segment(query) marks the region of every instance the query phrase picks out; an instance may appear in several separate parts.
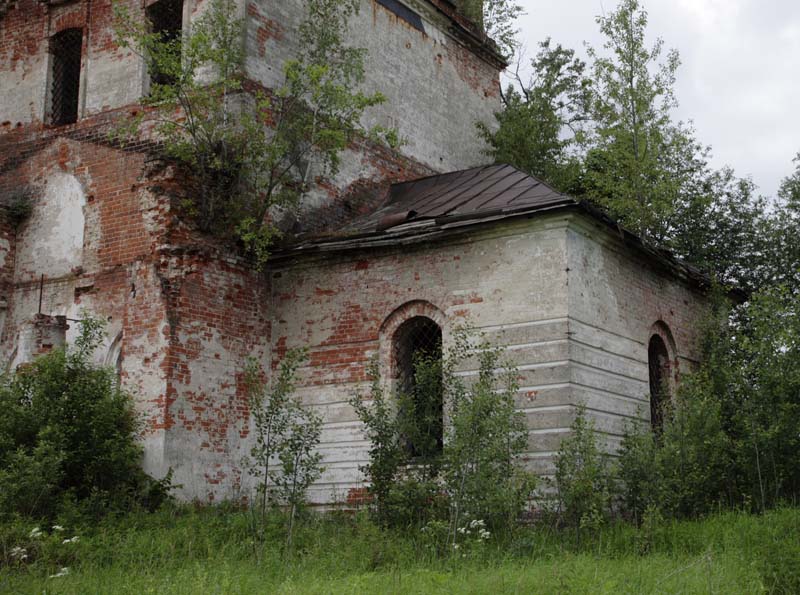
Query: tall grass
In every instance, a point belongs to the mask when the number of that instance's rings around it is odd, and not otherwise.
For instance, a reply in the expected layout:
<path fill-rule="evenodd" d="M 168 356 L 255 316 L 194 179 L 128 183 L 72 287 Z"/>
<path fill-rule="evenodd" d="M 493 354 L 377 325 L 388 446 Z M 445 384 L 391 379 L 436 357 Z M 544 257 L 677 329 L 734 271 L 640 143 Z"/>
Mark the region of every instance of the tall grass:
<path fill-rule="evenodd" d="M 254 593 L 800 593 L 800 509 L 782 508 L 758 517 L 729 511 L 698 521 L 665 522 L 639 529 L 627 524 L 610 525 L 578 540 L 573 533 L 538 527 L 524 528 L 469 551 L 440 557 L 422 534 L 381 531 L 364 516 L 331 515 L 310 517 L 299 527 L 293 552 L 285 553 L 277 518 L 272 537 L 262 542 L 253 541 L 246 512 L 222 509 L 196 510 L 186 507 L 149 514 L 134 514 L 104 521 L 95 527 L 65 527 L 64 536 L 80 535 L 78 543 L 62 544 L 61 534 L 45 538 L 47 545 L 36 550 L 29 540 L 30 523 L 16 523 L 0 528 L 1 593 L 247 594 Z M 9 562 L 8 551 L 20 543 L 30 546 L 32 558 L 23 564 Z M 52 578 L 64 565 L 70 569 L 68 575 Z"/>

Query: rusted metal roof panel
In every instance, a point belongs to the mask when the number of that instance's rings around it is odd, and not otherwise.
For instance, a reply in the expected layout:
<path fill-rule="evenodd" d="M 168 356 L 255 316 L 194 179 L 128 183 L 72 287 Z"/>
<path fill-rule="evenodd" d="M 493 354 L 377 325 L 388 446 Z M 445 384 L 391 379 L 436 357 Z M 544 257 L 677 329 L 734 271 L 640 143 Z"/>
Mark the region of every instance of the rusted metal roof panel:
<path fill-rule="evenodd" d="M 469 218 L 496 217 L 499 213 L 541 208 L 571 203 L 578 204 L 574 199 L 555 190 L 539 180 L 508 165 L 491 165 L 438 175 L 393 185 L 384 204 L 375 211 L 350 223 L 345 230 L 352 232 L 367 232 L 385 231 L 396 225 L 431 219 L 443 222 L 451 218 Z"/>

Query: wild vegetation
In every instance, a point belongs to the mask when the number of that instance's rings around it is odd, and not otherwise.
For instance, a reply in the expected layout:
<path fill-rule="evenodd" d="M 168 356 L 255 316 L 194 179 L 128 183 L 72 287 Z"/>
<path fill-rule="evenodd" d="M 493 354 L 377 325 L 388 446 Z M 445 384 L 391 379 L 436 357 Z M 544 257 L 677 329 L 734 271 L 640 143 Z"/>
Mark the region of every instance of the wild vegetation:
<path fill-rule="evenodd" d="M 20 516 L 52 522 L 57 518 L 95 518 L 111 512 L 136 508 L 155 509 L 165 500 L 170 484 L 169 476 L 156 482 L 141 470 L 141 448 L 136 439 L 138 424 L 129 395 L 122 390 L 113 370 L 94 366 L 91 358 L 103 335 L 103 324 L 87 316 L 80 324 L 80 333 L 73 345 L 66 349 L 60 348 L 40 357 L 30 364 L 0 378 L 0 521 Z"/>
<path fill-rule="evenodd" d="M 586 408 L 578 406 L 570 435 L 560 443 L 553 480 L 536 482 L 519 461 L 526 444 L 525 422 L 515 407 L 516 375 L 499 350 L 461 329 L 448 344 L 414 354 L 412 380 L 393 386 L 373 364 L 371 392 L 351 399 L 371 447 L 363 471 L 369 483 L 363 504 L 323 515 L 306 507 L 306 491 L 321 471 L 319 417 L 302 406 L 293 389 L 305 352 L 289 352 L 271 377 L 253 361 L 245 366 L 255 441 L 245 463 L 259 484 L 249 510 L 227 507 L 198 509 L 169 502 L 170 477 L 155 480 L 142 473 L 132 403 L 111 371 L 91 363 L 103 326 L 86 318 L 79 340 L 3 377 L 0 394 L 0 591 L 73 593 L 320 592 L 578 592 L 795 593 L 800 591 L 800 511 L 795 507 L 800 490 L 800 245 L 796 231 L 800 216 L 800 167 L 783 181 L 776 204 L 767 210 L 750 182 L 727 170 L 713 171 L 691 128 L 671 120 L 678 55 L 645 42 L 647 15 L 637 0 L 625 0 L 599 23 L 608 40 L 607 53 L 592 49 L 588 66 L 573 51 L 545 41 L 533 63 L 533 81 L 507 90 L 498 130 L 481 129 L 497 159 L 508 160 L 562 189 L 593 200 L 646 239 L 709 268 L 722 288 L 706 323 L 703 367 L 684 376 L 657 429 L 631 422 L 616 457 L 605 454 Z M 306 190 L 313 162 L 330 175 L 338 164 L 338 152 L 358 133 L 360 113 L 381 98 L 352 91 L 363 78 L 363 52 L 343 46 L 341 32 L 356 4 L 334 0 L 310 0 L 313 21 L 304 23 L 302 57 L 285 65 L 285 87 L 272 93 L 244 94 L 237 23 L 228 0 L 215 0 L 182 44 L 139 27 L 119 9 L 120 36 L 166 77 L 154 82 L 146 111 L 131 129 L 153 118 L 168 157 L 211 184 L 187 207 L 202 225 L 236 228 L 239 240 L 263 263 L 274 232 L 266 212 L 296 200 Z M 732 306 L 726 286 L 746 287 L 745 300 Z M 167 116 L 177 108 L 188 116 L 179 122 Z"/>
<path fill-rule="evenodd" d="M 376 520 L 384 527 L 407 529 L 423 528 L 439 549 L 456 548 L 471 535 L 488 536 L 490 531 L 511 531 L 532 495 L 535 478 L 520 465 L 519 456 L 528 445 L 524 416 L 516 410 L 514 399 L 518 388 L 515 368 L 503 363 L 501 351 L 482 341 L 474 344 L 474 337 L 464 328 L 455 331 L 451 345 L 442 353 L 417 353 L 413 365 L 412 394 L 386 395 L 376 366 L 372 367 L 373 381 L 368 401 L 357 395 L 351 401 L 371 443 L 368 464 L 363 467 L 375 505 Z M 469 359 L 478 361 L 477 376 L 470 381 L 457 374 Z M 446 402 L 448 420 L 444 428 L 442 406 Z"/>
<path fill-rule="evenodd" d="M 121 3 L 115 3 L 116 42 L 142 56 L 151 75 L 150 93 L 143 100 L 145 109 L 116 132 L 123 139 L 141 134 L 145 127 L 153 129 L 167 159 L 185 172 L 183 209 L 201 230 L 238 240 L 259 266 L 263 265 L 278 231 L 270 214 L 273 207 L 291 208 L 309 191 L 318 177 L 333 177 L 339 169 L 341 151 L 359 136 L 394 144 L 397 140 L 393 131 L 377 127 L 366 129 L 359 123 L 365 110 L 384 101 L 382 94 L 359 91 L 363 79 L 365 50 L 345 45 L 346 26 L 358 7 L 357 0 L 305 0 L 306 16 L 298 29 L 298 54 L 283 64 L 283 83 L 276 89 L 253 88 L 245 74 L 244 29 L 233 0 L 211 0 L 208 9 L 193 22 L 189 32 L 177 37 L 151 30 L 148 23 Z"/>
<path fill-rule="evenodd" d="M 642 526 L 614 523 L 583 534 L 579 542 L 575 535 L 549 526 L 523 527 L 512 536 L 493 538 L 463 554 L 441 557 L 431 548 L 424 532 L 406 533 L 377 528 L 364 513 L 308 516 L 296 531 L 294 556 L 283 555 L 283 525 L 264 543 L 251 540 L 249 512 L 223 508 L 202 509 L 169 507 L 153 514 L 131 514 L 87 526 L 64 526 L 62 531 L 28 521 L 3 526 L 0 536 L 0 591 L 11 593 L 83 594 L 87 593 L 158 594 L 353 593 L 622 593 L 750 594 L 757 593 L 792 594 L 798 591 L 800 576 L 797 553 L 800 548 L 800 513 L 795 509 L 778 509 L 759 516 L 734 511 L 715 514 L 701 521 L 664 521 Z M 15 546 L 25 550 L 28 560 L 13 558 Z M 41 530 L 38 536 L 29 535 L 35 526 Z"/>

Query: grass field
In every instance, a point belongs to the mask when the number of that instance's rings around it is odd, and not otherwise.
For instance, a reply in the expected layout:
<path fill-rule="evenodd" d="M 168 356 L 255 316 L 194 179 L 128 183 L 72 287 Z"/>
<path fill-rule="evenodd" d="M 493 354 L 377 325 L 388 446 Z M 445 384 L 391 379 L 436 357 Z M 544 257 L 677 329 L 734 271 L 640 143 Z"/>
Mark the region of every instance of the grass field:
<path fill-rule="evenodd" d="M 515 535 L 459 550 L 448 556 L 437 555 L 424 535 L 380 531 L 364 518 L 341 516 L 314 517 L 301 526 L 292 555 L 283 554 L 278 527 L 264 543 L 253 541 L 246 512 L 217 509 L 177 509 L 151 514 L 134 514 L 80 529 L 66 526 L 63 531 L 31 538 L 29 524 L 18 523 L 0 528 L 0 593 L 106 594 L 397 593 L 800 593 L 800 509 L 786 508 L 759 516 L 726 512 L 701 521 L 664 523 L 643 531 L 624 524 L 608 526 L 578 539 L 574 532 L 532 528 L 520 529 Z M 28 558 L 23 562 L 13 560 L 12 547 L 25 547 Z M 62 543 L 77 534 L 78 542 Z"/>

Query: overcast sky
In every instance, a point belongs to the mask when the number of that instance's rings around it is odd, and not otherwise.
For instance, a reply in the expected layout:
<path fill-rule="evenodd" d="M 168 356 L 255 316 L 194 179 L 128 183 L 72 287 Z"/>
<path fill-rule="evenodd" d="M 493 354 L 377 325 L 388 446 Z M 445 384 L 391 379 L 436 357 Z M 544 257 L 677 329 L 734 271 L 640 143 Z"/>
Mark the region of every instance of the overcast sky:
<path fill-rule="evenodd" d="M 792 159 L 800 149 L 800 0 L 643 0 L 649 14 L 648 34 L 651 41 L 658 37 L 664 38 L 665 49 L 674 48 L 679 51 L 682 63 L 677 76 L 676 95 L 680 103 L 675 119 L 693 119 L 699 141 L 712 146 L 714 166 L 731 165 L 739 176 L 751 175 L 763 195 L 774 196 L 781 179 L 793 171 Z M 584 40 L 599 48 L 604 43 L 595 20 L 596 16 L 615 8 L 618 0 L 519 0 L 527 12 L 518 20 L 528 56 L 535 56 L 537 43 L 549 36 L 556 42 L 577 50 L 585 59 Z"/>

